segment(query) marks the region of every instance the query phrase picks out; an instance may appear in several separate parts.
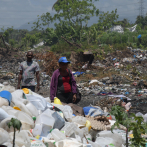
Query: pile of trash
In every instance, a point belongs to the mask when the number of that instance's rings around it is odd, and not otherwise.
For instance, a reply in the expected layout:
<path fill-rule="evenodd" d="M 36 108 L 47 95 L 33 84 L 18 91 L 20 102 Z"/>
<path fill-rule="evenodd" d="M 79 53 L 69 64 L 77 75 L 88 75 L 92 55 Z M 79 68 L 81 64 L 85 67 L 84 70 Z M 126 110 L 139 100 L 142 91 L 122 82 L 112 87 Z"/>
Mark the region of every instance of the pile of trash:
<path fill-rule="evenodd" d="M 24 89 L 15 90 L 14 86 L 0 84 L 0 145 L 12 147 L 13 141 L 13 136 L 15 136 L 15 147 L 31 147 L 35 146 L 44 147 L 103 147 L 107 146 L 109 147 L 113 146 L 118 147 L 123 147 L 123 144 L 125 144 L 125 127 L 121 127 L 121 129 L 115 129 L 113 134 L 111 131 L 111 127 L 115 122 L 114 117 L 110 115 L 107 109 L 103 110 L 99 107 L 90 105 L 83 108 L 73 104 L 67 104 L 61 103 L 59 99 L 57 98 L 54 99 L 54 103 L 51 102 L 49 97 L 45 98 L 29 89 L 24 88 Z M 13 125 L 9 126 L 12 122 L 11 123 L 12 118 L 17 119 L 21 122 L 22 125 L 19 132 L 17 129 L 14 135 L 14 130 Z"/>

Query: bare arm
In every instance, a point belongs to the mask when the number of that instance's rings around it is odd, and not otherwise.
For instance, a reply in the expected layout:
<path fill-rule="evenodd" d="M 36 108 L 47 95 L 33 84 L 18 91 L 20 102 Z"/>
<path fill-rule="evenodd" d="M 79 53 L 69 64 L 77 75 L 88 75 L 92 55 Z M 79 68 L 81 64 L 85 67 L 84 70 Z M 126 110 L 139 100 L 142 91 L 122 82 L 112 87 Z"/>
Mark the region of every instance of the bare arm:
<path fill-rule="evenodd" d="M 39 92 L 40 89 L 40 80 L 39 71 L 37 71 L 36 74 L 37 84 L 37 88 Z"/>
<path fill-rule="evenodd" d="M 20 89 L 20 83 L 22 79 L 22 71 L 21 69 L 18 77 L 18 84 L 17 89 Z"/>

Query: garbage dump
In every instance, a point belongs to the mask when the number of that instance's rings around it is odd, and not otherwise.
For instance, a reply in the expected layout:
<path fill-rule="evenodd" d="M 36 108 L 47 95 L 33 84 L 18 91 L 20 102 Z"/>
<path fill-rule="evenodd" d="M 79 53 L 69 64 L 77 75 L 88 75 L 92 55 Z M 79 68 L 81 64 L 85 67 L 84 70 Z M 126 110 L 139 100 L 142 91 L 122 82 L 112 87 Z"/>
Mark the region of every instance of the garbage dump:
<path fill-rule="evenodd" d="M 12 126 L 9 129 L 8 124 L 12 118 L 18 119 L 22 124 L 20 131 L 15 131 L 15 145 L 19 147 L 42 146 L 48 146 L 67 147 L 71 146 L 74 147 L 81 146 L 85 147 L 94 146 L 98 146 L 102 147 L 111 144 L 111 145 L 121 147 L 123 140 L 121 135 L 117 133 L 112 134 L 110 130 L 107 126 L 112 125 L 108 117 L 109 113 L 104 111 L 99 107 L 91 106 L 83 107 L 84 115 L 75 115 L 73 110 L 71 106 L 67 104 L 63 106 L 58 98 L 54 99 L 54 103 L 51 103 L 49 98 L 45 98 L 38 94 L 29 90 L 29 94 L 26 94 L 26 90 L 14 90 L 14 92 L 10 92 L 6 90 L 0 91 L 1 101 L 3 104 L 0 109 L 0 129 L 1 135 L 0 140 L 0 144 L 9 146 L 11 147 L 13 143 L 14 129 Z M 118 139 L 114 138 L 117 136 L 120 142 L 117 142 Z"/>
<path fill-rule="evenodd" d="M 62 103 L 56 96 L 52 103 L 49 97 L 49 89 L 52 73 L 58 65 L 57 63 L 58 57 L 53 56 L 53 53 L 48 53 L 42 57 L 40 61 L 39 60 L 40 55 L 38 54 L 35 60 L 39 61 L 42 66 L 44 72 L 41 73 L 41 86 L 42 90 L 38 93 L 34 92 L 29 89 L 15 89 L 15 83 L 17 79 L 16 68 L 14 68 L 14 73 L 10 74 L 10 70 L 4 72 L 5 64 L 2 65 L 1 76 L 2 77 L 0 87 L 0 145 L 12 147 L 15 142 L 15 147 L 31 147 L 35 146 L 44 147 L 125 147 L 127 138 L 129 143 L 131 143 L 131 139 L 135 137 L 134 132 L 129 131 L 127 137 L 125 136 L 128 130 L 125 125 L 120 124 L 112 130 L 112 128 L 117 121 L 117 117 L 111 114 L 111 111 L 114 106 L 119 106 L 125 110 L 126 114 L 134 113 L 136 117 L 141 116 L 143 117 L 142 123 L 147 121 L 147 109 L 146 104 L 147 86 L 147 82 L 144 76 L 146 73 L 147 67 L 146 63 L 147 57 L 146 52 L 139 49 L 133 49 L 129 47 L 126 51 L 118 51 L 108 54 L 103 61 L 97 60 L 92 63 L 92 65 L 87 68 L 85 63 L 80 63 L 76 65 L 72 64 L 70 67 L 77 82 L 77 86 L 82 96 L 82 100 L 77 104 L 68 103 L 70 104 Z M 15 120 L 21 121 L 21 126 L 19 131 L 19 122 L 15 127 Z M 147 137 L 146 132 L 140 135 L 144 140 Z M 53 57 L 53 61 L 49 60 L 52 55 Z M 45 56 L 49 56 L 49 59 L 45 58 Z M 99 75 L 102 70 L 103 75 Z M 6 66 L 7 67 L 12 66 L 11 64 Z M 80 66 L 81 70 L 78 70 Z"/>

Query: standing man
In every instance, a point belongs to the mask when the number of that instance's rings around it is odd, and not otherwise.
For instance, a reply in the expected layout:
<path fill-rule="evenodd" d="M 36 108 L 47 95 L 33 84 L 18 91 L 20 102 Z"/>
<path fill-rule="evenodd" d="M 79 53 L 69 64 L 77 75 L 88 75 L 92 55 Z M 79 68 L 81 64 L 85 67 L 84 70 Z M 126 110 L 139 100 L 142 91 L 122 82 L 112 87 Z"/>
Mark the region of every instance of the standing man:
<path fill-rule="evenodd" d="M 26 57 L 27 57 L 27 61 L 22 62 L 19 67 L 19 71 L 20 71 L 18 79 L 18 84 L 17 88 L 19 89 L 22 88 L 20 89 L 26 88 L 31 89 L 34 93 L 35 89 L 35 75 L 36 73 L 37 84 L 37 88 L 38 92 L 40 88 L 39 82 L 40 83 L 39 73 L 40 69 L 38 63 L 33 61 L 32 62 L 32 58 L 35 56 L 33 56 L 33 52 L 32 51 L 28 51 Z M 20 87 L 21 79 L 22 80 L 22 84 L 21 86 L 23 87 Z"/>

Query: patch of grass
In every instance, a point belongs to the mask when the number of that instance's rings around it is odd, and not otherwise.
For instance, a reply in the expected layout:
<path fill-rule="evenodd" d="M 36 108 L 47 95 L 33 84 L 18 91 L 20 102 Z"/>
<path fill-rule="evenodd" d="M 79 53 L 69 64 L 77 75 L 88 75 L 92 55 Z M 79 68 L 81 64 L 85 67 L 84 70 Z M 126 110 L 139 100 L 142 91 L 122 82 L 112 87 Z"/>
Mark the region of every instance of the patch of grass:
<path fill-rule="evenodd" d="M 132 69 L 132 65 L 130 64 L 129 63 L 126 67 L 127 71 L 128 70 Z"/>

